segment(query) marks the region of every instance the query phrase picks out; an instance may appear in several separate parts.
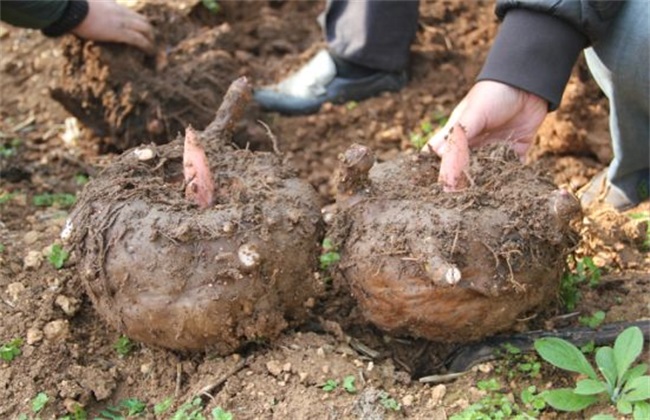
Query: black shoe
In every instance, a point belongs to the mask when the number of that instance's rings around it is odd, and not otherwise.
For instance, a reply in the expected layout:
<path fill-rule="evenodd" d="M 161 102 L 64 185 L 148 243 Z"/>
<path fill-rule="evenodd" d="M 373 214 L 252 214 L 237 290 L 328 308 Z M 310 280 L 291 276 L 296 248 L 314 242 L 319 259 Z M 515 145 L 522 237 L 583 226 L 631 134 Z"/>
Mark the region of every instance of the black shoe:
<path fill-rule="evenodd" d="M 606 168 L 594 176 L 590 182 L 581 189 L 578 193 L 582 207 L 586 208 L 596 203 L 607 204 L 619 211 L 625 211 L 635 206 L 648 199 L 649 180 L 647 170 L 629 176 L 625 183 L 621 183 L 621 186 L 614 185 L 608 180 Z"/>
<path fill-rule="evenodd" d="M 291 76 L 277 84 L 255 90 L 254 98 L 264 109 L 290 115 L 303 115 L 317 112 L 324 102 L 343 103 L 350 101 L 359 101 L 387 91 L 398 91 L 406 85 L 407 81 L 406 71 L 397 73 L 377 71 L 362 77 L 346 78 L 337 74 L 337 67 L 334 60 L 328 51 L 322 50 L 304 66 Z"/>

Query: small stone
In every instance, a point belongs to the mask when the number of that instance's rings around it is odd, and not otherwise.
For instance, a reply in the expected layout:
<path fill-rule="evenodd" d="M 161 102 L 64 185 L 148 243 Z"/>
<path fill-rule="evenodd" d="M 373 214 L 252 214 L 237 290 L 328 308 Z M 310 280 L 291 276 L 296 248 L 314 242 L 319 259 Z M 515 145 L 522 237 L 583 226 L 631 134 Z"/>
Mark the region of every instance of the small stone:
<path fill-rule="evenodd" d="M 150 373 L 152 369 L 152 363 L 145 363 L 140 366 L 140 372 L 145 375 Z"/>
<path fill-rule="evenodd" d="M 306 372 L 299 372 L 298 374 L 300 383 L 304 383 L 307 379 L 308 377 L 308 373 Z"/>
<path fill-rule="evenodd" d="M 140 161 L 147 161 L 153 159 L 156 155 L 156 154 L 154 150 L 148 147 L 143 147 L 145 148 L 141 148 L 135 149 L 133 153 L 135 154 L 136 158 Z"/>
<path fill-rule="evenodd" d="M 446 394 L 446 386 L 443 384 L 438 384 L 431 389 L 431 403 L 434 407 L 435 406 L 439 405 Z"/>
<path fill-rule="evenodd" d="M 414 396 L 409 394 L 402 398 L 402 405 L 406 407 L 412 406 L 414 401 Z"/>
<path fill-rule="evenodd" d="M 38 241 L 39 237 L 40 236 L 38 232 L 34 231 L 30 231 L 25 234 L 23 238 L 23 242 L 27 245 L 31 245 Z"/>
<path fill-rule="evenodd" d="M 257 252 L 257 247 L 253 244 L 243 244 L 238 250 L 238 256 L 240 261 L 244 267 L 249 268 L 255 267 L 259 265 L 261 257 L 258 251 Z"/>
<path fill-rule="evenodd" d="M 23 267 L 26 269 L 34 269 L 39 267 L 43 259 L 43 256 L 41 252 L 34 250 L 30 250 L 23 260 Z"/>
<path fill-rule="evenodd" d="M 10 283 L 7 287 L 7 293 L 10 297 L 12 301 L 16 302 L 17 301 L 20 294 L 25 290 L 25 286 L 22 283 L 18 282 L 13 282 L 15 283 Z"/>
<path fill-rule="evenodd" d="M 330 369 L 329 365 L 323 365 L 321 369 L 324 374 L 329 374 L 330 370 Z"/>
<path fill-rule="evenodd" d="M 484 373 L 488 373 L 492 372 L 494 368 L 493 364 L 488 362 L 489 363 L 485 363 L 477 365 L 477 369 L 481 372 Z"/>
<path fill-rule="evenodd" d="M 80 305 L 79 300 L 75 298 L 70 298 L 64 295 L 58 295 L 55 300 L 55 304 L 61 308 L 66 315 L 70 316 L 74 316 L 78 312 Z"/>
<path fill-rule="evenodd" d="M 32 345 L 36 343 L 41 341 L 43 338 L 43 332 L 39 329 L 34 327 L 27 329 L 26 336 L 26 342 L 28 345 Z"/>
<path fill-rule="evenodd" d="M 374 368 L 374 363 L 373 361 L 369 361 L 366 369 L 367 372 L 372 372 Z"/>
<path fill-rule="evenodd" d="M 281 366 L 279 361 L 275 360 L 272 360 L 266 363 L 266 367 L 270 374 L 277 377 L 278 376 L 282 373 L 282 366 Z"/>
<path fill-rule="evenodd" d="M 291 363 L 287 362 L 282 366 L 282 370 L 285 372 L 289 372 L 291 371 L 292 365 Z"/>
<path fill-rule="evenodd" d="M 54 320 L 45 325 L 43 331 L 45 338 L 51 341 L 59 341 L 64 339 L 68 336 L 69 332 L 69 324 L 67 320 Z"/>
<path fill-rule="evenodd" d="M 278 381 L 278 385 L 282 387 L 286 386 L 286 382 L 284 381 Z"/>
<path fill-rule="evenodd" d="M 316 353 L 319 357 L 323 357 L 325 356 L 325 352 L 323 348 L 324 347 L 319 347 L 316 352 Z"/>

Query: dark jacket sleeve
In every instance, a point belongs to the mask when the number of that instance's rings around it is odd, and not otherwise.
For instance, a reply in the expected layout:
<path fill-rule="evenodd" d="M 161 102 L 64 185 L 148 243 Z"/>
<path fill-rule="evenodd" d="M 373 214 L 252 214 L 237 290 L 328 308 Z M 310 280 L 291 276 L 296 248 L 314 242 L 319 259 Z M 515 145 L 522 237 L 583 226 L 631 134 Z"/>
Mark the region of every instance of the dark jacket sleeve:
<path fill-rule="evenodd" d="M 559 105 L 573 66 L 581 50 L 607 36 L 609 26 L 625 3 L 617 1 L 569 0 L 497 0 L 496 15 L 503 20 L 502 25 L 478 79 L 499 81 L 535 94 L 549 101 L 549 110 L 555 110 Z"/>
<path fill-rule="evenodd" d="M 46 36 L 58 36 L 68 32 L 76 27 L 84 20 L 88 13 L 88 5 L 87 0 L 0 0 L 0 16 L 1 20 L 15 26 L 36 29 L 40 29 Z"/>

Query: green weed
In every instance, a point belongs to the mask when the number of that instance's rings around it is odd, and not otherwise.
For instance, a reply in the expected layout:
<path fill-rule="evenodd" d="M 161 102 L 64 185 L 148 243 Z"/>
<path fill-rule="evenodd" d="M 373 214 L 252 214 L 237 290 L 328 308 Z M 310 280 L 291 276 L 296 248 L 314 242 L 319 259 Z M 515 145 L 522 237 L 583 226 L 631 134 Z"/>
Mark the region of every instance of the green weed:
<path fill-rule="evenodd" d="M 595 358 L 597 367 L 602 374 L 597 373 L 579 349 L 567 341 L 553 337 L 547 337 L 535 341 L 535 349 L 542 358 L 558 368 L 586 376 L 577 382 L 575 388 L 567 388 L 544 391 L 541 395 L 549 406 L 561 411 L 578 412 L 598 402 L 600 396 L 606 395 L 611 403 L 616 406 L 618 412 L 624 415 L 633 414 L 635 419 L 642 419 L 650 408 L 650 376 L 646 375 L 648 366 L 644 363 L 631 367 L 643 350 L 643 335 L 639 327 L 629 327 L 618 336 L 613 347 L 604 346 L 597 349 Z"/>
<path fill-rule="evenodd" d="M 478 382 L 477 387 L 482 390 L 487 392 L 487 395 L 477 402 L 471 405 L 461 412 L 451 416 L 450 420 L 479 420 L 502 419 L 513 419 L 517 420 L 532 419 L 539 415 L 546 405 L 545 401 L 541 398 L 534 386 L 530 386 L 520 393 L 521 405 L 514 401 L 506 394 L 501 391 L 501 384 L 494 378 Z"/>
<path fill-rule="evenodd" d="M 47 257 L 49 262 L 54 266 L 57 270 L 62 268 L 69 257 L 69 253 L 59 244 L 53 244 L 51 248 Z"/>
<path fill-rule="evenodd" d="M 322 387 L 322 389 L 326 392 L 331 392 L 338 388 L 339 384 L 339 382 L 333 379 L 328 379 Z"/>
<path fill-rule="evenodd" d="M 0 348 L 0 359 L 9 362 L 13 361 L 13 360 L 22 353 L 20 348 L 23 342 L 22 338 L 16 338 L 6 344 L 3 344 Z"/>
<path fill-rule="evenodd" d="M 502 346 L 499 356 L 502 360 L 495 370 L 498 374 L 505 374 L 509 380 L 522 376 L 532 378 L 536 378 L 540 376 L 541 364 L 535 355 L 522 352 L 519 348 L 508 343 L 507 343 Z"/>
<path fill-rule="evenodd" d="M 124 336 L 120 336 L 116 341 L 113 346 L 115 350 L 120 357 L 125 357 L 134 349 L 135 345 L 128 337 Z"/>
<path fill-rule="evenodd" d="M 575 266 L 575 270 L 565 272 L 561 281 L 560 292 L 560 297 L 567 310 L 574 310 L 580 299 L 580 293 L 579 289 L 582 284 L 587 284 L 592 288 L 596 287 L 600 283 L 601 275 L 601 271 L 589 256 L 577 261 L 570 259 L 569 263 Z"/>
<path fill-rule="evenodd" d="M 2 192 L 4 193 L 0 194 L 0 205 L 7 203 L 13 199 L 16 195 L 16 193 L 12 193 Z"/>
<path fill-rule="evenodd" d="M 171 418 L 171 420 L 205 420 L 205 418 L 201 412 L 203 408 L 203 404 L 201 398 L 195 398 L 195 399 L 182 405 L 174 414 Z"/>
<path fill-rule="evenodd" d="M 229 412 L 224 410 L 220 407 L 216 407 L 211 412 L 213 420 L 233 420 L 233 415 Z"/>
<path fill-rule="evenodd" d="M 32 401 L 31 404 L 32 412 L 36 414 L 43 410 L 43 409 L 48 402 L 49 398 L 46 393 L 40 391 Z"/>
<path fill-rule="evenodd" d="M 580 324 L 588 327 L 593 329 L 597 328 L 604 322 L 606 315 L 604 311 L 598 311 L 589 316 L 579 317 Z"/>
<path fill-rule="evenodd" d="M 387 393 L 383 392 L 382 392 L 380 396 L 380 402 L 383 407 L 387 410 L 396 412 L 401 410 L 401 404 L 398 403 L 394 398 L 390 397 Z"/>
<path fill-rule="evenodd" d="M 11 140 L 11 141 L 8 145 L 4 144 L 0 144 L 0 157 L 5 158 L 9 158 L 17 154 L 17 150 L 22 143 L 21 139 L 15 138 Z"/>
<path fill-rule="evenodd" d="M 76 197 L 74 194 L 62 193 L 42 193 L 34 196 L 32 200 L 33 204 L 38 207 L 47 207 L 56 206 L 60 208 L 68 208 L 74 205 L 76 201 Z"/>
<path fill-rule="evenodd" d="M 354 375 L 351 375 L 344 377 L 342 382 L 342 386 L 345 391 L 351 394 L 353 394 L 357 392 L 357 390 L 355 384 L 355 377 Z"/>
<path fill-rule="evenodd" d="M 322 245 L 322 253 L 319 258 L 320 263 L 320 267 L 322 270 L 326 270 L 333 264 L 337 263 L 340 259 L 340 255 L 337 251 L 332 242 L 329 238 L 324 238 Z"/>
<path fill-rule="evenodd" d="M 113 420 L 122 420 L 126 418 L 134 417 L 142 415 L 146 409 L 146 404 L 143 402 L 135 398 L 130 398 L 121 401 L 117 406 L 108 407 L 100 412 L 100 418 L 103 418 Z"/>
<path fill-rule="evenodd" d="M 167 397 L 161 402 L 154 405 L 154 413 L 155 415 L 159 415 L 163 414 L 169 410 L 173 403 L 173 399 L 171 397 Z"/>
<path fill-rule="evenodd" d="M 201 0 L 204 7 L 209 10 L 212 14 L 217 14 L 221 11 L 221 7 L 219 3 L 215 0 Z"/>

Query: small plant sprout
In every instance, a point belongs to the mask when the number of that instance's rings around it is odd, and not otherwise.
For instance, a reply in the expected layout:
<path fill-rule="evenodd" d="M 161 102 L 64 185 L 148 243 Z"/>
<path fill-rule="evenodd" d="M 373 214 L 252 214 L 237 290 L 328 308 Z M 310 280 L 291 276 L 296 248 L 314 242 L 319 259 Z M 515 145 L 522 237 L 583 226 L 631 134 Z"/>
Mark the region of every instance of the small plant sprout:
<path fill-rule="evenodd" d="M 44 193 L 33 196 L 33 204 L 38 207 L 47 207 L 56 206 L 60 208 L 68 208 L 75 204 L 76 198 L 74 194 L 60 193 Z"/>
<path fill-rule="evenodd" d="M 211 412 L 213 420 L 233 420 L 233 414 L 229 412 L 224 410 L 220 407 L 216 407 Z"/>
<path fill-rule="evenodd" d="M 212 14 L 217 14 L 221 11 L 221 7 L 217 0 L 201 0 L 204 7 L 209 10 Z"/>
<path fill-rule="evenodd" d="M 343 378 L 342 386 L 345 391 L 351 394 L 353 394 L 357 392 L 357 390 L 355 384 L 355 377 L 354 375 L 350 375 Z"/>
<path fill-rule="evenodd" d="M 567 310 L 573 311 L 580 299 L 580 293 L 579 288 L 581 284 L 588 283 L 590 287 L 594 288 L 600 283 L 601 275 L 601 270 L 595 264 L 592 258 L 586 257 L 578 261 L 570 256 L 568 264 L 574 266 L 574 270 L 566 272 L 561 280 L 560 293 L 560 297 Z"/>
<path fill-rule="evenodd" d="M 320 267 L 322 270 L 326 270 L 333 264 L 337 263 L 340 259 L 340 254 L 336 250 L 330 238 L 324 238 L 322 245 L 322 253 L 319 258 L 320 263 Z"/>
<path fill-rule="evenodd" d="M 567 388 L 544 391 L 541 395 L 549 406 L 561 411 L 578 412 L 598 402 L 601 395 L 606 395 L 611 403 L 616 406 L 618 412 L 625 415 L 633 414 L 635 419 L 642 419 L 641 415 L 649 408 L 650 394 L 650 376 L 646 375 L 648 367 L 644 362 L 632 367 L 633 362 L 640 356 L 643 346 L 643 335 L 639 327 L 634 326 L 628 328 L 618 336 L 613 347 L 604 346 L 597 349 L 595 359 L 601 375 L 597 373 L 579 349 L 567 341 L 553 337 L 547 337 L 535 341 L 535 349 L 544 360 L 561 369 L 586 375 L 586 379 L 579 379 L 574 389 Z"/>
<path fill-rule="evenodd" d="M 338 388 L 339 384 L 339 382 L 333 379 L 328 379 L 322 387 L 322 389 L 326 392 L 331 392 Z"/>
<path fill-rule="evenodd" d="M 358 102 L 354 101 L 348 101 L 345 106 L 348 111 L 351 111 L 358 107 Z"/>
<path fill-rule="evenodd" d="M 4 192 L 0 193 L 0 205 L 7 203 L 13 199 L 16 195 L 16 193 L 13 193 Z"/>
<path fill-rule="evenodd" d="M 135 398 L 130 398 L 122 400 L 117 406 L 109 407 L 101 411 L 100 414 L 103 418 L 114 420 L 136 417 L 144 413 L 146 407 L 145 403 Z"/>
<path fill-rule="evenodd" d="M 48 260 L 57 270 L 62 268 L 69 257 L 69 253 L 59 244 L 52 245 L 48 254 Z"/>
<path fill-rule="evenodd" d="M 32 412 L 36 414 L 42 411 L 45 406 L 49 400 L 49 398 L 46 393 L 40 391 L 32 401 L 31 408 L 32 408 Z"/>
<path fill-rule="evenodd" d="M 201 412 L 203 408 L 203 403 L 201 399 L 197 397 L 190 402 L 183 404 L 174 414 L 171 418 L 171 420 L 205 420 L 205 418 Z"/>
<path fill-rule="evenodd" d="M 598 328 L 602 324 L 605 319 L 606 315 L 604 311 L 598 311 L 590 316 L 579 317 L 579 322 L 583 325 L 593 329 Z"/>
<path fill-rule="evenodd" d="M 120 357 L 124 357 L 128 355 L 134 348 L 134 344 L 128 337 L 124 336 L 120 336 L 114 344 L 114 348 Z"/>
<path fill-rule="evenodd" d="M 393 398 L 388 394 L 386 392 L 382 392 L 380 396 L 380 402 L 383 407 L 387 410 L 389 411 L 393 411 L 398 412 L 401 408 L 401 404 L 400 404 Z"/>
<path fill-rule="evenodd" d="M 496 373 L 505 373 L 508 379 L 513 379 L 519 376 L 526 376 L 532 378 L 540 377 L 541 364 L 535 355 L 524 353 L 517 347 L 509 343 L 505 343 L 500 353 L 503 362 L 498 365 L 496 369 Z"/>
<path fill-rule="evenodd" d="M 0 348 L 0 359 L 5 360 L 3 361 L 9 362 L 13 361 L 15 358 L 21 354 L 20 348 L 23 342 L 23 340 L 19 338 L 16 338 L 6 344 L 3 344 Z"/>
<path fill-rule="evenodd" d="M 159 416 L 163 414 L 168 411 L 171 407 L 173 403 L 173 399 L 170 397 L 166 397 L 162 402 L 155 404 L 153 408 L 154 412 L 155 415 Z"/>
<path fill-rule="evenodd" d="M 0 243 L 0 253 L 3 253 L 6 247 L 5 246 L 3 243 Z"/>

